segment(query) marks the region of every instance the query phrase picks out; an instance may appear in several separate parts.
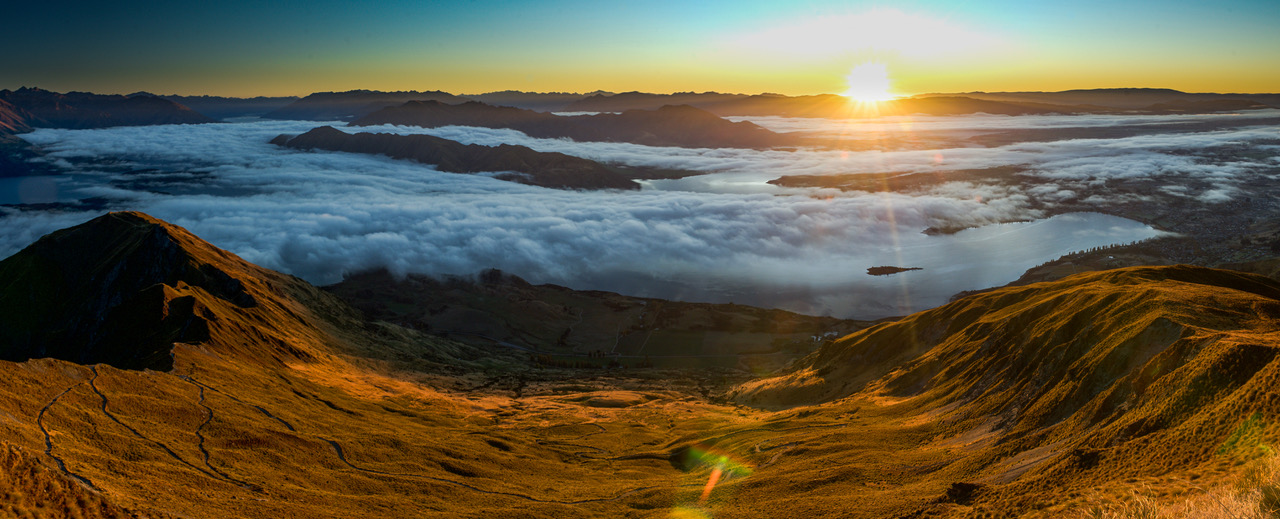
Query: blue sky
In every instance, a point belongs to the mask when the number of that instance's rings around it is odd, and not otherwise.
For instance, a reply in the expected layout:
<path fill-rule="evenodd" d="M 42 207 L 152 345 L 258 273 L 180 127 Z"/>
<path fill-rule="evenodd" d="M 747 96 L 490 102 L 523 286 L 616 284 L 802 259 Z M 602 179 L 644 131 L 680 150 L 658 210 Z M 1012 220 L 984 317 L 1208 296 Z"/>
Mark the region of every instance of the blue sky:
<path fill-rule="evenodd" d="M 56 90 L 241 95 L 298 95 L 320 90 L 371 89 L 442 89 L 463 94 L 504 89 L 578 91 L 607 90 L 776 92 L 798 94 L 841 91 L 847 70 L 865 60 L 884 60 L 903 94 L 936 91 L 1058 89 L 1123 86 L 1169 87 L 1197 91 L 1280 91 L 1280 1 L 1174 2 L 1079 1 L 1075 2 L 762 2 L 742 1 L 605 3 L 566 0 L 550 2 L 483 1 L 463 2 L 127 2 L 108 4 L 67 2 L 24 3 L 0 8 L 0 41 L 7 49 L 0 87 L 39 86 Z M 859 37 L 869 29 L 859 24 L 868 13 L 901 12 L 903 27 L 885 27 L 891 34 L 910 35 L 919 45 L 890 35 L 885 45 Z M 848 26 L 823 22 L 848 19 Z"/>

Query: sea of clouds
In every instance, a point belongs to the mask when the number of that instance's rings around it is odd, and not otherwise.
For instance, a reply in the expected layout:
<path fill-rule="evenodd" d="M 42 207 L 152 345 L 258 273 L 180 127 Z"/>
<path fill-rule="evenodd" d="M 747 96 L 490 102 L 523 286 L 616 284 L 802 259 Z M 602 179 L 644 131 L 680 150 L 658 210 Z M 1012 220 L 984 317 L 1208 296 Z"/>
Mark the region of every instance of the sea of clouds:
<path fill-rule="evenodd" d="M 312 122 L 263 121 L 242 123 L 73 130 L 41 129 L 23 136 L 69 172 L 43 188 L 62 200 L 105 197 L 111 210 L 138 210 L 187 228 L 203 238 L 250 261 L 322 285 L 339 281 L 346 274 L 378 267 L 404 273 L 467 275 L 495 267 L 533 281 L 667 298 L 756 304 L 836 316 L 879 317 L 936 306 L 954 292 L 1001 284 L 1017 278 L 1025 269 L 1073 250 L 1150 238 L 1159 233 L 1139 223 L 1101 215 L 1070 216 L 1030 223 L 991 225 L 1043 217 L 1033 203 L 1068 199 L 1103 177 L 1144 175 L 1168 185 L 1167 194 L 1217 203 L 1242 194 L 1234 187 L 1239 178 L 1276 165 L 1276 159 L 1209 162 L 1173 151 L 1277 139 L 1276 127 L 1243 127 L 1219 131 L 1112 139 L 1022 143 L 996 148 L 971 147 L 892 151 L 690 149 L 532 138 L 515 131 L 465 127 L 423 128 L 392 126 L 340 129 L 347 131 L 424 133 L 475 144 L 511 143 L 620 164 L 692 170 L 708 174 L 677 180 L 650 181 L 638 192 L 553 190 L 508 182 L 486 176 L 443 173 L 418 163 L 349 153 L 295 151 L 266 143 L 278 134 L 300 134 L 318 125 Z M 982 168 L 1018 164 L 1046 182 L 1033 189 L 949 182 L 922 194 L 877 194 L 777 187 L 765 182 L 783 176 Z M 48 232 L 84 222 L 102 211 L 0 209 L 0 257 L 8 256 Z M 1063 118 L 974 116 L 973 127 L 1041 127 L 1062 124 Z M 836 131 L 845 122 L 760 120 L 811 132 Z M 867 276 L 865 268 L 884 264 L 926 268 L 885 278 Z M 924 236 L 920 231 L 934 226 L 987 226 L 951 236 Z M 1179 178 L 1210 179 L 1218 188 L 1196 192 L 1179 191 Z M 918 123 L 958 128 L 966 118 L 936 118 Z M 1105 124 L 1093 115 L 1078 124 Z"/>

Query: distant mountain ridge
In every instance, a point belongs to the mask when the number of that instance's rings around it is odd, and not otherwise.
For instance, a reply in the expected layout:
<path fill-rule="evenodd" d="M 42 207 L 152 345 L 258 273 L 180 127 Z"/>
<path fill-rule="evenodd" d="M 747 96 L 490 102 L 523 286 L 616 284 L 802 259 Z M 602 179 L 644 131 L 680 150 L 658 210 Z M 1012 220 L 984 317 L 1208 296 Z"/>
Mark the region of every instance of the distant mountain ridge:
<path fill-rule="evenodd" d="M 16 90 L 0 90 L 0 178 L 19 176 L 46 174 L 52 172 L 47 164 L 32 162 L 39 154 L 30 144 L 14 135 L 42 127 L 84 129 L 129 125 L 196 124 L 214 122 L 210 118 L 172 101 L 148 95 L 121 96 L 72 92 L 64 94 L 37 88 L 24 88 Z"/>
<path fill-rule="evenodd" d="M 208 123 L 214 120 L 170 100 L 152 96 L 103 95 L 79 92 L 59 93 L 41 89 L 24 87 L 17 90 L 0 90 L 0 100 L 11 105 L 12 111 L 22 118 L 27 126 L 80 129 L 133 125 L 184 124 Z"/>
<path fill-rule="evenodd" d="M 202 95 L 197 96 L 165 95 L 160 97 L 173 101 L 212 118 L 221 120 L 236 117 L 262 116 L 270 112 L 284 107 L 300 99 L 298 96 L 240 98 Z"/>
<path fill-rule="evenodd" d="M 345 120 L 369 114 L 385 107 L 400 105 L 406 102 L 431 100 L 452 104 L 465 103 L 468 99 L 441 91 L 407 91 L 387 92 L 368 90 L 353 90 L 342 92 L 320 92 L 311 94 L 284 106 L 266 113 L 262 117 L 270 119 L 311 120 L 322 121 Z"/>
<path fill-rule="evenodd" d="M 1165 88 L 1102 88 L 1098 89 L 1081 89 L 1052 92 L 989 92 L 933 93 L 917 95 L 916 98 L 960 96 L 999 102 L 1025 102 L 1077 106 L 1084 111 L 1102 112 L 1135 110 L 1153 113 L 1205 112 L 1280 107 L 1280 94 L 1272 93 L 1239 94 L 1233 93 L 1191 93 Z"/>
<path fill-rule="evenodd" d="M 607 92 L 598 91 L 584 94 L 561 92 L 551 92 L 545 93 L 508 90 L 479 94 L 463 94 L 462 97 L 491 105 L 502 106 L 508 106 L 546 112 L 566 111 L 571 104 L 588 96 Z"/>
<path fill-rule="evenodd" d="M 627 110 L 618 114 L 610 113 L 576 116 L 562 116 L 510 107 L 497 107 L 474 101 L 453 105 L 432 101 L 412 101 L 399 106 L 385 108 L 351 122 L 351 126 L 390 124 L 432 127 L 455 125 L 514 129 L 536 138 L 567 138 L 582 142 L 626 142 L 654 146 L 670 146 L 700 148 L 764 148 L 799 144 L 801 140 L 771 131 L 749 122 L 732 122 L 700 109 L 684 105 L 665 105 L 652 110 Z"/>
<path fill-rule="evenodd" d="M 1135 111 L 1152 114 L 1177 113 L 1207 113 L 1248 109 L 1259 109 L 1280 106 L 1280 94 L 1190 94 L 1168 89 L 1098 89 L 1060 92 L 1033 92 L 989 93 L 981 92 L 924 94 L 866 105 L 853 104 L 845 97 L 832 94 L 804 96 L 725 94 L 715 92 L 663 94 L 632 92 L 610 95 L 601 94 L 590 96 L 572 104 L 566 109 L 574 111 L 619 111 L 631 109 L 651 109 L 664 104 L 686 104 L 723 116 L 770 116 L 834 118 L 915 115 L 959 115 L 977 113 L 1013 115 L 1103 113 Z"/>
<path fill-rule="evenodd" d="M 701 93 L 653 94 L 630 92 L 611 96 L 595 95 L 570 105 L 568 110 L 583 111 L 614 112 L 635 109 L 651 109 L 667 104 L 686 104 L 722 116 L 768 116 L 838 118 L 920 114 L 939 115 L 956 115 L 982 112 L 995 114 L 1014 115 L 1069 113 L 1069 108 L 972 99 L 958 96 L 932 99 L 907 98 L 881 102 L 873 105 L 860 105 L 843 96 L 828 94 L 804 96 L 787 96 L 776 94 L 745 95 L 741 94 Z"/>

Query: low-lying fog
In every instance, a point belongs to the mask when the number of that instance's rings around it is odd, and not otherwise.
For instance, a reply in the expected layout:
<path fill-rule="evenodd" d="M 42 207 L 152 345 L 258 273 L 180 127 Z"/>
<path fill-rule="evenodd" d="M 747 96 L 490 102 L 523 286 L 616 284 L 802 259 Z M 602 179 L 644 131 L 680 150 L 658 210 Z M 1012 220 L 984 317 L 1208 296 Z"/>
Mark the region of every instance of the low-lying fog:
<path fill-rule="evenodd" d="M 301 134 L 319 122 L 274 121 L 78 130 L 41 130 L 21 136 L 45 149 L 69 174 L 38 180 L 12 180 L 0 185 L 0 203 L 65 201 L 101 197 L 109 209 L 137 209 L 174 223 L 250 261 L 321 285 L 336 282 L 346 273 L 381 267 L 400 273 L 470 274 L 492 266 L 536 282 L 665 298 L 774 306 L 808 313 L 867 318 L 906 313 L 938 305 L 955 292 L 1007 283 L 1030 267 L 1075 250 L 1151 238 L 1159 232 L 1137 222 L 1092 213 L 1064 215 L 1044 220 L 1032 200 L 1049 206 L 1073 195 L 1072 186 L 1110 176 L 1143 176 L 1176 190 L 1179 178 L 1211 179 L 1214 189 L 1180 195 L 1213 205 L 1242 195 L 1233 188 L 1234 179 L 1280 163 L 1280 151 L 1269 145 L 1270 157 L 1209 162 L 1176 150 L 1277 139 L 1276 126 L 1249 126 L 1247 115 L 1239 127 L 1206 132 L 1024 143 L 988 148 L 953 143 L 938 149 L 888 151 L 689 149 L 531 138 L 516 131 L 461 127 L 429 129 L 387 126 L 343 130 L 429 134 L 477 144 L 513 143 L 602 161 L 714 173 L 680 180 L 650 181 L 638 192 L 552 190 L 482 176 L 444 173 L 418 163 L 347 153 L 293 151 L 266 143 L 280 133 Z M 1032 190 L 952 182 L 915 196 L 776 187 L 764 182 L 782 176 L 980 168 L 1016 164 L 1048 182 Z M 1087 116 L 1009 117 L 980 115 L 871 123 L 884 132 L 950 131 L 1142 124 L 1202 119 Z M 88 220 L 103 211 L 0 208 L 0 256 L 10 255 L 45 233 Z M 839 121 L 760 118 L 759 123 L 780 131 L 848 132 L 849 124 Z M 883 264 L 925 269 L 882 277 L 868 276 L 866 268 Z M 948 236 L 926 236 L 920 231 L 932 227 L 979 226 Z M 1103 210 L 1113 200 L 1089 200 Z"/>

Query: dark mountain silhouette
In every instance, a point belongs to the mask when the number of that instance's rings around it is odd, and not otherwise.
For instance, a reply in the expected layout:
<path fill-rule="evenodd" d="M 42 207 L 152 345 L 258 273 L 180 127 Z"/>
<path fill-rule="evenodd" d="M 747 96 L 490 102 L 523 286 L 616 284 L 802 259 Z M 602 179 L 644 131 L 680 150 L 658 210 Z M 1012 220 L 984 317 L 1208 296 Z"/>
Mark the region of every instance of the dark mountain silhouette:
<path fill-rule="evenodd" d="M 164 95 L 159 97 L 179 103 L 212 118 L 222 120 L 235 117 L 262 116 L 270 112 L 284 107 L 300 99 L 296 96 L 239 98 L 202 95 L 196 96 Z"/>
<path fill-rule="evenodd" d="M 342 92 L 326 92 L 314 93 L 277 109 L 265 113 L 262 117 L 272 119 L 311 120 L 323 121 L 348 120 L 363 116 L 389 106 L 397 106 L 409 101 L 431 100 L 455 104 L 467 101 L 467 99 L 440 91 L 428 91 L 424 92 L 410 91 L 387 92 L 364 90 L 354 90 Z"/>
<path fill-rule="evenodd" d="M 495 172 L 510 172 L 497 177 L 506 180 L 545 187 L 575 189 L 639 189 L 639 185 L 618 171 L 596 162 L 559 153 L 538 152 L 526 147 L 506 144 L 493 147 L 472 144 L 465 145 L 458 142 L 427 135 L 407 135 L 363 133 L 349 134 L 325 125 L 295 137 L 279 136 L 271 143 L 292 148 L 307 150 L 312 149 L 386 155 L 393 158 L 408 159 L 435 166 L 442 171 L 460 173 Z"/>
<path fill-rule="evenodd" d="M 770 116 L 835 118 L 922 114 L 933 115 L 955 115 L 977 113 L 1016 115 L 1056 113 L 1070 113 L 1075 110 L 1070 107 L 984 100 L 958 96 L 923 98 L 906 98 L 877 103 L 873 106 L 864 106 L 852 103 L 846 97 L 830 94 L 803 96 L 787 96 L 776 94 L 753 95 L 709 93 L 648 94 L 633 92 L 613 95 L 594 95 L 568 106 L 568 110 L 610 112 L 634 109 L 651 109 L 667 104 L 687 104 L 721 116 Z"/>
<path fill-rule="evenodd" d="M 788 96 L 773 94 L 745 95 L 741 94 L 701 93 L 654 94 L 636 92 L 592 95 L 567 106 L 568 111 L 613 112 L 634 109 L 651 109 L 667 104 L 686 104 L 723 116 L 774 116 L 835 118 L 898 115 L 959 115 L 977 113 L 1012 115 L 1134 112 L 1152 114 L 1181 113 L 1205 113 L 1266 108 L 1280 106 L 1280 94 L 1192 94 L 1166 89 L 1097 89 L 1056 92 L 974 92 L 943 94 L 925 94 L 862 106 L 838 95 Z"/>
<path fill-rule="evenodd" d="M 924 94 L 915 97 L 951 97 L 960 96 L 991 101 L 1023 103 L 1042 103 L 1073 106 L 1081 112 L 1105 113 L 1112 111 L 1134 111 L 1152 113 L 1177 113 L 1181 112 L 1206 113 L 1280 106 L 1280 94 L 1249 94 L 1189 93 L 1171 89 L 1151 88 L 1105 88 L 1101 89 L 1083 89 L 1054 92 L 973 92 L 942 94 Z M 1227 103 L 1215 104 L 1223 101 Z"/>
<path fill-rule="evenodd" d="M 242 260 L 213 249 L 182 230 L 137 213 L 113 213 L 72 228 L 51 234 L 0 263 L 0 311 L 0 357 L 18 361 L 34 357 L 53 357 L 80 363 L 105 363 L 127 369 L 168 369 L 170 365 L 169 346 L 174 342 L 197 342 L 208 339 L 211 313 L 190 294 L 196 287 L 245 309 L 258 303 L 235 274 L 247 268 Z"/>
<path fill-rule="evenodd" d="M 527 92 L 508 90 L 478 94 L 468 94 L 461 97 L 495 106 L 508 106 L 546 112 L 564 111 L 571 104 L 595 93 L 582 94 L 553 92 L 548 93 Z"/>
<path fill-rule="evenodd" d="M 351 122 L 353 126 L 392 124 L 431 127 L 454 125 L 515 129 L 537 138 L 569 138 L 577 141 L 626 142 L 655 146 L 760 148 L 794 145 L 805 141 L 773 132 L 749 122 L 731 122 L 699 109 L 683 105 L 662 106 L 652 110 L 628 110 L 618 114 L 603 114 L 576 116 L 561 116 L 509 107 L 496 107 L 473 101 L 456 105 L 426 101 L 385 108 Z"/>
<path fill-rule="evenodd" d="M 566 111 L 605 112 L 620 112 L 628 110 L 651 110 L 666 105 L 690 105 L 722 115 L 724 114 L 710 107 L 742 101 L 754 97 L 743 94 L 727 94 L 715 92 L 684 92 L 669 94 L 656 94 L 633 91 L 615 94 L 604 92 L 593 94 L 568 106 Z M 761 94 L 760 97 L 785 97 L 775 94 Z"/>
<path fill-rule="evenodd" d="M 1143 109 L 1145 112 L 1174 114 L 1181 113 L 1195 114 L 1202 113 L 1229 112 L 1273 108 L 1275 107 L 1247 99 L 1210 99 L 1184 100 L 1180 99 L 1162 103 L 1155 103 Z"/>
<path fill-rule="evenodd" d="M 0 90 L 0 100 L 12 106 L 17 114 L 23 117 L 27 126 L 80 129 L 119 126 L 168 124 L 196 124 L 214 121 L 209 118 L 175 102 L 157 97 L 142 95 L 134 97 L 73 92 L 63 94 L 41 89 L 25 87 L 17 90 Z"/>
<path fill-rule="evenodd" d="M 350 122 L 349 126 L 366 126 L 382 124 L 408 125 L 426 127 L 436 127 L 453 125 L 498 128 L 533 125 L 547 121 L 577 118 L 563 117 L 547 113 L 507 106 L 495 106 L 475 101 L 469 101 L 459 104 L 448 104 L 435 101 L 411 101 L 401 105 L 384 108 Z"/>

